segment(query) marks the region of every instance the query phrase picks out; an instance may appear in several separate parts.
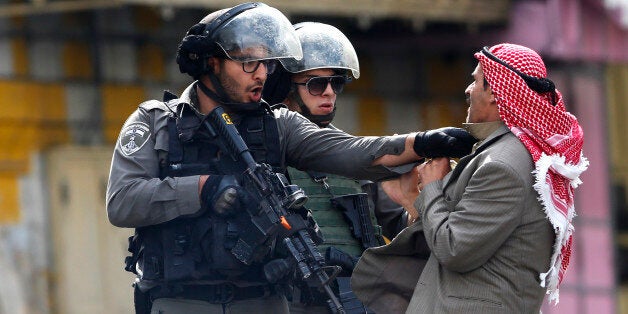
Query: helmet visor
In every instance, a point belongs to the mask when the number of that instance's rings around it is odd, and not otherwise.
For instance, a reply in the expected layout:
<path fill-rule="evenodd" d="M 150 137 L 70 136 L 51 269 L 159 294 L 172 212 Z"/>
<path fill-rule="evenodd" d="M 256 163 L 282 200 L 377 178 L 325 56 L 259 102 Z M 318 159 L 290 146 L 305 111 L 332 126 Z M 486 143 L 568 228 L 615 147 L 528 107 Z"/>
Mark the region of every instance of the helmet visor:
<path fill-rule="evenodd" d="M 330 25 L 313 22 L 306 22 L 295 25 L 298 36 L 300 40 L 303 53 L 303 58 L 299 60 L 290 59 L 282 60 L 281 61 L 287 71 L 294 73 L 298 73 L 314 69 L 329 68 L 351 70 L 353 77 L 357 79 L 360 75 L 358 58 L 354 48 L 348 38 L 338 29 Z"/>
<path fill-rule="evenodd" d="M 247 10 L 235 16 L 215 31 L 214 37 L 216 42 L 230 59 L 241 62 L 271 59 L 281 59 L 285 58 L 302 59 L 302 51 L 298 38 L 289 21 L 281 12 L 274 8 L 264 5 L 252 9 Z"/>

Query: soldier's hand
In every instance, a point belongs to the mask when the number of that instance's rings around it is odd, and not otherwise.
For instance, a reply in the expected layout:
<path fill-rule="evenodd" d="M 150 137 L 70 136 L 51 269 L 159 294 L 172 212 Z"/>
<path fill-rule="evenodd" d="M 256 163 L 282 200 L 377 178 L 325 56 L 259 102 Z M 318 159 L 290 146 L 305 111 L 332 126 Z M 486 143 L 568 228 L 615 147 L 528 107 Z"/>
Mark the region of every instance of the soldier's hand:
<path fill-rule="evenodd" d="M 293 271 L 294 267 L 287 260 L 283 259 L 275 259 L 270 261 L 263 266 L 264 275 L 268 282 L 275 283 L 284 278 Z"/>
<path fill-rule="evenodd" d="M 326 265 L 331 266 L 338 266 L 342 267 L 343 271 L 343 276 L 350 276 L 357 263 L 357 258 L 355 258 L 349 254 L 332 246 L 331 246 L 326 249 L 325 254 L 325 259 Z"/>
<path fill-rule="evenodd" d="M 241 206 L 240 198 L 242 191 L 242 189 L 236 177 L 232 175 L 212 175 L 204 182 L 201 192 L 201 197 L 202 213 L 208 210 L 212 210 L 216 214 L 222 216 L 228 216 L 239 210 Z"/>
<path fill-rule="evenodd" d="M 447 157 L 459 158 L 469 154 L 473 146 L 478 141 L 466 131 L 464 129 L 452 127 L 445 127 L 438 129 L 422 132 L 418 132 L 415 138 L 414 145 L 413 147 L 416 154 L 422 157 L 428 158 Z"/>

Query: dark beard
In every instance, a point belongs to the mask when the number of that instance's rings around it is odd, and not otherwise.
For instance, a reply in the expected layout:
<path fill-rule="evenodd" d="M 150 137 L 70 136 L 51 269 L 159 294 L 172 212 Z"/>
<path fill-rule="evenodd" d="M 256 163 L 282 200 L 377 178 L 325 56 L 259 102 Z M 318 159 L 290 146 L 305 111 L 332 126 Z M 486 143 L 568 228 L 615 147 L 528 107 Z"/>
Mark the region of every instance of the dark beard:
<path fill-rule="evenodd" d="M 240 88 L 240 84 L 236 80 L 229 76 L 225 74 L 225 70 L 223 72 L 224 60 L 221 60 L 220 65 L 220 71 L 215 75 L 221 84 L 224 92 L 228 98 L 227 101 L 232 102 L 242 102 L 241 98 L 240 100 L 241 95 L 239 95 L 238 91 Z"/>

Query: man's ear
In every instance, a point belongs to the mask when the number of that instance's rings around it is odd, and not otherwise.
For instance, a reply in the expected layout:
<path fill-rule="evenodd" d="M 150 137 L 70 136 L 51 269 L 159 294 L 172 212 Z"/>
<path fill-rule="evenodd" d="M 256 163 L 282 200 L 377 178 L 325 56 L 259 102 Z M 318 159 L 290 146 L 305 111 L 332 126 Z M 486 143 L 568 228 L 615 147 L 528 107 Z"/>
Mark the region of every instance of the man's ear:
<path fill-rule="evenodd" d="M 207 60 L 207 67 L 210 72 L 215 73 L 216 73 L 216 67 L 218 63 L 218 58 L 214 57 L 209 57 Z"/>
<path fill-rule="evenodd" d="M 489 115 L 493 118 L 492 119 L 488 121 L 498 121 L 502 118 L 500 118 L 499 107 L 497 103 L 498 98 L 491 90 L 490 93 L 490 109 L 493 113 Z"/>
<path fill-rule="evenodd" d="M 298 103 L 295 99 L 296 95 L 294 94 L 298 92 L 293 88 L 293 85 L 295 84 L 291 84 L 291 86 L 283 102 L 283 103 L 287 105 L 288 109 L 292 111 L 300 112 L 300 109 Z"/>
<path fill-rule="evenodd" d="M 493 92 L 492 91 L 490 87 L 489 86 L 490 100 L 491 104 L 496 104 L 497 98 Z"/>

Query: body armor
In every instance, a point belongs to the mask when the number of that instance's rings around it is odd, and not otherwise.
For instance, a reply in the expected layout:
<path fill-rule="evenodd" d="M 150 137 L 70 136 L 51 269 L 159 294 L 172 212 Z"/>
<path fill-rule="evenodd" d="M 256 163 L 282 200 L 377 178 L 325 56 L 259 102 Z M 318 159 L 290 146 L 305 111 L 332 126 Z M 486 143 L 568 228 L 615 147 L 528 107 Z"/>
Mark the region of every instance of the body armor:
<path fill-rule="evenodd" d="M 346 196 L 364 193 L 363 189 L 358 181 L 336 175 L 300 171 L 290 167 L 288 171 L 292 183 L 297 185 L 303 189 L 309 199 L 307 204 L 323 235 L 324 241 L 319 247 L 321 251 L 325 251 L 326 247 L 333 246 L 353 256 L 360 256 L 364 250 L 365 246 L 360 240 L 354 236 L 354 228 L 348 220 L 345 213 L 334 205 L 331 199 Z M 381 229 L 377 224 L 373 209 L 375 207 L 369 199 L 368 210 L 368 221 L 374 228 L 374 236 L 380 245 L 384 244 L 381 235 Z"/>
<path fill-rule="evenodd" d="M 239 234 L 246 231 L 239 227 L 243 225 L 239 220 L 250 218 L 245 212 L 228 217 L 218 217 L 210 208 L 196 217 L 181 217 L 162 224 L 138 228 L 130 241 L 129 251 L 133 253 L 126 261 L 126 270 L 136 273 L 141 279 L 159 282 L 186 282 L 204 280 L 225 280 L 264 281 L 261 272 L 261 267 L 269 258 L 275 244 L 273 239 L 268 243 L 263 243 L 255 250 L 259 253 L 249 266 L 241 262 L 229 251 L 236 244 Z M 241 174 L 243 170 L 239 164 L 221 152 L 220 147 L 199 127 L 201 119 L 189 104 L 173 102 L 168 103 L 173 113 L 168 121 L 169 143 L 168 153 L 160 165 L 160 178 L 209 174 L 213 175 Z M 277 126 L 270 109 L 262 108 L 255 112 L 248 112 L 238 123 L 237 128 L 257 162 L 271 165 L 274 171 L 281 173 L 285 172 L 281 156 Z"/>

